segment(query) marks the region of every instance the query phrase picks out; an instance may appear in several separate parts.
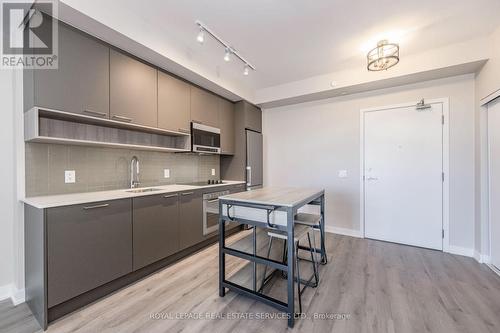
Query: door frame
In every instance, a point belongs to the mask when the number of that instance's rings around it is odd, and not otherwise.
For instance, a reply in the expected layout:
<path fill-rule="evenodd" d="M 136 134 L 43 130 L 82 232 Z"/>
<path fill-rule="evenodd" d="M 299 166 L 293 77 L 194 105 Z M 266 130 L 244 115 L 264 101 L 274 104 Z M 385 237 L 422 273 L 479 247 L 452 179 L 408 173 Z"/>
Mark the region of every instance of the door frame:
<path fill-rule="evenodd" d="M 443 252 L 450 252 L 449 233 L 449 147 L 449 98 L 437 98 L 433 99 L 425 100 L 426 104 L 442 104 L 443 116 L 444 116 L 442 150 L 443 152 L 442 159 L 443 171 L 444 175 L 443 188 L 442 219 L 444 234 L 442 242 Z M 415 106 L 419 102 L 417 101 L 411 102 L 360 109 L 360 233 L 362 238 L 365 238 L 365 200 L 364 163 L 365 149 L 364 140 L 365 126 L 364 119 L 365 113 Z"/>

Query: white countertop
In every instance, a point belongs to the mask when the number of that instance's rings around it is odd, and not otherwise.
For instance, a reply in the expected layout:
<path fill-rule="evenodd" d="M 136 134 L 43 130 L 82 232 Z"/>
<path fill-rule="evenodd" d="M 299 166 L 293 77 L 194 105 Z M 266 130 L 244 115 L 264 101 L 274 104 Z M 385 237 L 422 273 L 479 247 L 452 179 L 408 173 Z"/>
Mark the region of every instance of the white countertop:
<path fill-rule="evenodd" d="M 224 180 L 225 184 L 217 184 L 200 186 L 182 185 L 151 186 L 146 188 L 156 188 L 160 190 L 138 193 L 126 192 L 131 189 L 123 189 L 107 191 L 77 193 L 31 197 L 24 198 L 22 202 L 39 209 L 49 208 L 87 203 L 121 199 L 140 197 L 144 196 L 187 191 L 201 190 L 240 184 L 244 184 L 244 181 L 232 181 Z"/>
<path fill-rule="evenodd" d="M 218 198 L 222 199 L 229 200 L 245 203 L 250 203 L 262 205 L 293 207 L 305 202 L 310 201 L 323 194 L 324 194 L 324 189 L 314 188 L 304 188 L 282 187 L 265 187 L 260 189 L 237 193 L 231 194 L 224 196 Z"/>

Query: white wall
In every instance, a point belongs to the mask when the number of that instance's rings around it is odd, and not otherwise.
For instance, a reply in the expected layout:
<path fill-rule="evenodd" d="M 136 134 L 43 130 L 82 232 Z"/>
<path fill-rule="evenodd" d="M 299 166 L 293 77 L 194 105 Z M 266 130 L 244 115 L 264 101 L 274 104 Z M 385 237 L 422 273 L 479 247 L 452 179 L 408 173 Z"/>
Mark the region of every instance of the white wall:
<path fill-rule="evenodd" d="M 0 188 L 0 212 L 1 212 L 0 225 L 0 298 L 10 297 L 10 289 L 14 280 L 14 231 L 13 224 L 14 218 L 15 190 L 15 180 L 14 135 L 14 100 L 14 92 L 13 88 L 14 72 L 10 70 L 0 70 L 0 108 L 2 116 L 2 120 L 0 123 L 0 154 L 1 158 L 0 169 L 0 173 L 2 181 Z"/>
<path fill-rule="evenodd" d="M 357 234 L 360 229 L 360 109 L 416 101 L 422 98 L 429 99 L 447 97 L 450 103 L 450 244 L 456 248 L 472 251 L 474 244 L 474 75 L 460 76 L 348 96 L 264 110 L 263 119 L 264 147 L 264 180 L 266 185 L 305 186 L 323 187 L 326 191 L 326 223 L 328 228 L 342 228 L 337 230 Z M 337 178 L 337 170 L 348 169 L 349 177 L 344 179 Z"/>
<path fill-rule="evenodd" d="M 477 184 L 475 194 L 475 246 L 476 258 L 481 261 L 488 261 L 489 251 L 488 198 L 488 175 L 487 128 L 487 116 L 486 107 L 480 106 L 480 100 L 500 89 L 500 27 L 490 36 L 491 54 L 490 59 L 476 75 L 475 88 L 475 105 L 476 109 L 475 122 L 475 145 L 476 149 L 475 160 L 475 180 Z"/>

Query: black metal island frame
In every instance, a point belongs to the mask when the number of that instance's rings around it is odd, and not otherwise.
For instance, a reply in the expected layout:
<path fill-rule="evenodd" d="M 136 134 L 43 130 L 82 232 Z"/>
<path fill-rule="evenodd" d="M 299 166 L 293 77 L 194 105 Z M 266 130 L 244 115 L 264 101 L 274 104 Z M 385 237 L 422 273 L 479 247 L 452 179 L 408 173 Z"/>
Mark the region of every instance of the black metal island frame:
<path fill-rule="evenodd" d="M 267 187 L 260 189 L 219 197 L 219 296 L 224 297 L 227 289 L 247 296 L 272 306 L 288 314 L 288 326 L 293 328 L 295 317 L 295 290 L 294 286 L 295 280 L 294 262 L 295 258 L 294 243 L 294 218 L 300 208 L 306 205 L 319 205 L 321 217 L 319 229 L 323 241 L 324 237 L 325 227 L 324 210 L 325 202 L 323 189 L 297 188 L 280 188 Z M 287 258 L 285 263 L 256 255 L 256 240 L 255 227 L 253 233 L 253 254 L 226 247 L 224 225 L 228 222 L 235 221 L 257 227 L 281 231 L 287 234 Z M 256 287 L 256 264 L 262 264 L 286 272 L 287 282 L 287 300 L 284 302 L 259 292 Z M 225 272 L 226 255 L 238 257 L 253 263 L 253 288 L 250 289 L 227 280 Z M 321 262 L 326 263 L 325 243 L 321 241 L 321 248 L 316 250 L 321 254 Z"/>

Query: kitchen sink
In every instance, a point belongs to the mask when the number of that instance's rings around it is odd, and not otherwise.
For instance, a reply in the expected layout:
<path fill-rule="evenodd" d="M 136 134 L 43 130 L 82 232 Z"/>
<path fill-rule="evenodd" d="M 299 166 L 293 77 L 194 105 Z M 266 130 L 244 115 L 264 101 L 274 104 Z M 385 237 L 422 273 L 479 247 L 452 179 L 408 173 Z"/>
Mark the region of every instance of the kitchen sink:
<path fill-rule="evenodd" d="M 162 189 L 154 188 L 137 188 L 139 189 L 134 189 L 126 190 L 126 192 L 133 193 L 140 193 L 149 192 L 158 191 Z"/>

